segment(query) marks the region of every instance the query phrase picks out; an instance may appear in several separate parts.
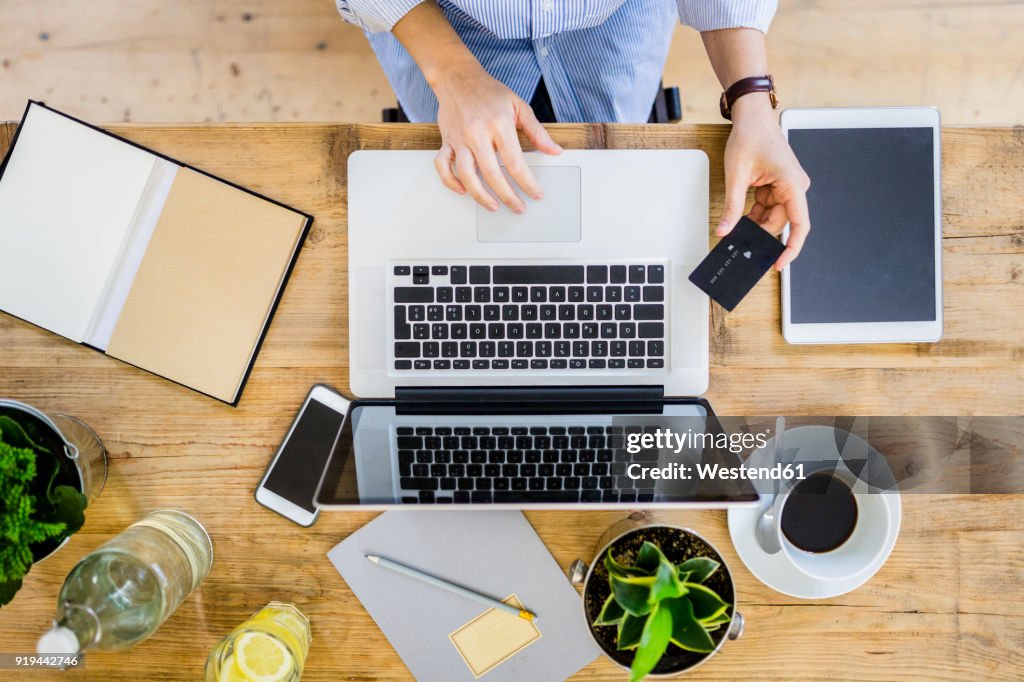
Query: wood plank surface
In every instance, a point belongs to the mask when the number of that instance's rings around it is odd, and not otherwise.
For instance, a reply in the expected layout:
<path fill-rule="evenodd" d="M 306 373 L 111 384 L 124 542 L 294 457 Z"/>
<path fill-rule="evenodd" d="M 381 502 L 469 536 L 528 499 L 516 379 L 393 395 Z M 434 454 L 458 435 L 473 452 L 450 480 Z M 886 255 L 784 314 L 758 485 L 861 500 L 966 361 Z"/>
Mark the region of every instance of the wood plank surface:
<path fill-rule="evenodd" d="M 278 124 L 230 125 L 114 126 L 115 132 L 316 215 L 313 226 L 238 408 L 231 408 L 0 314 L 0 394 L 80 417 L 95 428 L 109 447 L 111 462 L 108 486 L 89 511 L 87 524 L 58 554 L 33 568 L 15 601 L 0 611 L 0 649 L 30 652 L 54 611 L 59 585 L 76 560 L 149 510 L 170 506 L 192 513 L 206 525 L 215 542 L 215 564 L 208 579 L 150 640 L 127 652 L 89 655 L 85 669 L 66 673 L 63 678 L 109 680 L 198 679 L 208 650 L 234 626 L 270 599 L 294 601 L 312 615 L 314 637 L 305 680 L 386 680 L 411 678 L 393 650 L 323 554 L 375 515 L 327 513 L 311 529 L 301 529 L 254 504 L 252 491 L 310 384 L 323 381 L 347 392 L 345 158 L 356 148 L 431 148 L 439 142 L 435 128 L 426 126 Z M 944 130 L 946 338 L 934 345 L 787 347 L 779 330 L 778 275 L 769 275 L 736 313 L 712 312 L 710 402 L 720 414 L 1000 415 L 1024 413 L 1024 319 L 1019 308 L 1024 285 L 1024 133 L 1020 128 L 954 129 Z M 767 589 L 745 569 L 730 544 L 724 512 L 660 512 L 653 517 L 693 527 L 717 546 L 736 575 L 739 607 L 748 621 L 745 635 L 691 675 L 695 679 L 1020 679 L 1024 672 L 1024 557 L 1021 553 L 1024 496 L 905 495 L 902 531 L 890 561 L 865 587 L 834 599 L 802 602 Z M 676 147 L 705 149 L 712 161 L 712 222 L 721 209 L 724 127 L 553 126 L 554 138 L 569 147 Z M 530 512 L 528 517 L 562 567 L 579 557 L 589 559 L 603 530 L 624 515 L 617 512 Z M 581 672 L 578 679 L 623 680 L 622 672 L 601 658 Z M 0 127 L 0 152 L 14 127 Z"/>
<path fill-rule="evenodd" d="M 16 1 L 0 2 L 4 39 L 0 43 L 0 119 L 19 117 L 28 97 L 39 98 L 92 121 L 380 121 L 380 108 L 394 106 L 396 99 L 361 29 L 342 22 L 331 0 L 164 0 Z M 785 106 L 938 105 L 946 122 L 977 125 L 1021 123 L 1024 110 L 1024 57 L 1020 28 L 1024 23 L 1024 4 L 1016 0 L 788 0 L 780 2 L 768 33 L 769 63 Z M 673 37 L 664 70 L 664 83 L 680 87 L 686 122 L 719 122 L 718 100 L 720 89 L 696 30 L 679 25 Z"/>

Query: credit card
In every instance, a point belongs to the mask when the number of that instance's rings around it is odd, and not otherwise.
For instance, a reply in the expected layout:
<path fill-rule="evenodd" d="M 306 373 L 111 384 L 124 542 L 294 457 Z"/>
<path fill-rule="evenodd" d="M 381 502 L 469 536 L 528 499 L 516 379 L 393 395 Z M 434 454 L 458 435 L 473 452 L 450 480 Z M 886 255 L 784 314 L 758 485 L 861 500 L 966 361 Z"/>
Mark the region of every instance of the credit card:
<path fill-rule="evenodd" d="M 747 216 L 743 216 L 730 233 L 721 239 L 708 255 L 688 277 L 691 281 L 729 312 L 733 310 L 777 260 L 786 247 Z"/>

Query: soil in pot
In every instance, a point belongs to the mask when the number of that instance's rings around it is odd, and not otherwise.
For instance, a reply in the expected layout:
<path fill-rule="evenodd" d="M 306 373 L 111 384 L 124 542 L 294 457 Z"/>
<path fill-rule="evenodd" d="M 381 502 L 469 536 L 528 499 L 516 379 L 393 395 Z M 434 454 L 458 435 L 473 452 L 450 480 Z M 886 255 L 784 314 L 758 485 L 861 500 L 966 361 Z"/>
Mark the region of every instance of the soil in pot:
<path fill-rule="evenodd" d="M 713 547 L 696 536 L 676 528 L 661 526 L 651 526 L 630 531 L 614 542 L 611 547 L 612 554 L 619 563 L 632 566 L 639 550 L 646 540 L 658 546 L 669 560 L 676 564 L 695 557 L 706 556 L 719 562 L 721 566 L 704 584 L 718 594 L 730 605 L 728 612 L 731 617 L 734 613 L 735 595 L 724 562 L 719 554 Z M 613 626 L 592 626 L 610 593 L 608 575 L 603 564 L 605 555 L 601 554 L 586 585 L 584 603 L 587 620 L 598 642 L 609 657 L 626 667 L 631 667 L 635 652 L 616 650 L 617 628 Z M 694 666 L 710 654 L 691 652 L 670 644 L 664 655 L 650 674 L 672 674 Z M 710 634 L 716 646 L 726 635 L 730 627 L 726 624 Z"/>
<path fill-rule="evenodd" d="M 66 485 L 82 492 L 82 481 L 73 461 L 65 455 L 63 439 L 44 422 L 33 415 L 17 410 L 0 407 L 0 414 L 11 418 L 21 425 L 30 439 L 37 444 L 44 447 L 51 455 L 42 457 L 56 456 L 59 466 L 53 486 Z M 31 487 L 31 492 L 37 501 L 46 497 L 49 474 L 52 470 L 52 463 L 39 461 L 37 465 L 37 476 Z M 31 546 L 34 562 L 44 558 L 57 549 L 64 540 L 64 537 L 57 537 Z"/>

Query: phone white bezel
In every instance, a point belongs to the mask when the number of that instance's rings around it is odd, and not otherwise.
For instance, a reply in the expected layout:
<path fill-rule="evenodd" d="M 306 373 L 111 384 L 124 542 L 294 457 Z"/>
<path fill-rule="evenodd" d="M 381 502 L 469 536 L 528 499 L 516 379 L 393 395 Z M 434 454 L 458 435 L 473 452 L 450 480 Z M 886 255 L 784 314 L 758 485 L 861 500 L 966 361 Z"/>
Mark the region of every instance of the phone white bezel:
<path fill-rule="evenodd" d="M 782 112 L 780 119 L 783 133 L 788 141 L 790 129 L 833 129 L 911 127 L 930 127 L 933 131 L 933 166 L 935 234 L 934 245 L 935 281 L 935 315 L 933 320 L 896 322 L 839 323 L 793 323 L 791 319 L 790 274 L 788 266 L 782 273 L 782 329 L 785 340 L 791 344 L 830 344 L 934 342 L 941 340 L 943 332 L 941 156 L 941 124 L 939 112 L 935 107 L 873 107 L 867 108 L 789 109 Z M 783 232 L 783 241 L 788 241 L 789 229 L 788 223 Z"/>
<path fill-rule="evenodd" d="M 265 487 L 266 480 L 276 464 L 285 446 L 290 439 L 295 428 L 311 401 L 318 401 L 342 415 L 342 426 L 347 417 L 350 401 L 325 385 L 319 384 L 313 386 L 296 415 L 254 493 L 256 501 L 260 504 L 301 526 L 308 527 L 314 523 L 319 514 L 319 509 L 310 512 Z"/>

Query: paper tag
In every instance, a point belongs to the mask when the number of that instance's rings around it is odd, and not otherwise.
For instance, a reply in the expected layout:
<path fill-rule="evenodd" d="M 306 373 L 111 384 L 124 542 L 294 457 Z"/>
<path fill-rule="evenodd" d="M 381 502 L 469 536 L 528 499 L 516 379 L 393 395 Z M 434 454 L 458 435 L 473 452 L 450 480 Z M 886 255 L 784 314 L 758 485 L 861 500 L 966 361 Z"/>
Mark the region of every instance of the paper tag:
<path fill-rule="evenodd" d="M 534 642 L 540 639 L 541 633 L 533 621 L 526 620 L 491 607 L 450 634 L 449 638 L 475 677 L 480 677 Z M 521 610 L 522 605 L 514 593 L 502 601 Z"/>

